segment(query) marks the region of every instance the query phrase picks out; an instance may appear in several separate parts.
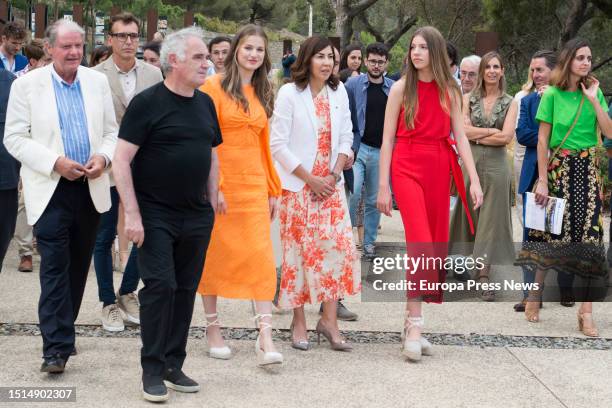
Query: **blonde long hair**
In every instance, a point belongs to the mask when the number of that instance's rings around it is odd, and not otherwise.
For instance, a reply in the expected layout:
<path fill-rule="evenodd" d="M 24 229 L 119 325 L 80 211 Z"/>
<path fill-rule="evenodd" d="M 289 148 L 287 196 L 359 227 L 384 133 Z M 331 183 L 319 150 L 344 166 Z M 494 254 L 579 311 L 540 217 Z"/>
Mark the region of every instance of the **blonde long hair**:
<path fill-rule="evenodd" d="M 416 30 L 409 42 L 409 46 L 412 47 L 412 42 L 416 36 L 421 36 L 426 42 L 429 52 L 429 60 L 434 79 L 437 85 L 440 103 L 443 109 L 446 113 L 450 114 L 451 105 L 451 96 L 460 96 L 460 91 L 459 86 L 450 73 L 450 61 L 447 54 L 446 47 L 446 42 L 442 35 L 436 28 L 430 26 L 426 26 Z M 403 99 L 405 114 L 404 118 L 408 129 L 414 129 L 414 122 L 419 109 L 418 102 L 417 88 L 418 84 L 418 73 L 411 60 L 409 51 L 406 67 L 403 78 L 405 82 Z"/>
<path fill-rule="evenodd" d="M 273 88 L 268 78 L 268 74 L 271 69 L 271 63 L 269 55 L 268 39 L 262 27 L 252 24 L 243 27 L 232 40 L 230 50 L 224 64 L 225 68 L 225 73 L 221 83 L 222 89 L 244 108 L 243 109 L 248 112 L 249 108 L 249 104 L 247 99 L 242 92 L 242 82 L 240 77 L 237 59 L 237 53 L 239 48 L 247 37 L 252 36 L 256 36 L 260 37 L 264 40 L 265 48 L 264 60 L 262 64 L 254 73 L 251 82 L 257 97 L 264 109 L 268 117 L 271 117 L 274 109 L 274 97 Z"/>

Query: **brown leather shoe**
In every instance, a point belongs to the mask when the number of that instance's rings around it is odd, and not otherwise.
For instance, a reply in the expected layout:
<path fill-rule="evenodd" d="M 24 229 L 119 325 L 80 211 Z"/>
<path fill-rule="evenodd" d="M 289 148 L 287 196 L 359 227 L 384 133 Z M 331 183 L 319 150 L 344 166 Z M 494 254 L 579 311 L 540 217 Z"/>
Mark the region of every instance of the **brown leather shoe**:
<path fill-rule="evenodd" d="M 33 270 L 32 257 L 31 255 L 25 255 L 27 256 L 22 256 L 21 259 L 20 263 L 18 267 L 18 271 L 23 272 L 32 272 Z"/>

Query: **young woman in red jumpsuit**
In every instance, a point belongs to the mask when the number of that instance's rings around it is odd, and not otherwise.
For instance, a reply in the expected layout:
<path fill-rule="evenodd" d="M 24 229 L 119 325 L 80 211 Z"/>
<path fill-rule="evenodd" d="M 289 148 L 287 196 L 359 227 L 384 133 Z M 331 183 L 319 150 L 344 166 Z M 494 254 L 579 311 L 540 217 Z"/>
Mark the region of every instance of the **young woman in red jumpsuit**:
<path fill-rule="evenodd" d="M 391 183 L 404 225 L 408 255 L 416 257 L 436 257 L 444 261 L 447 254 L 449 232 L 450 178 L 452 173 L 462 200 L 467 209 L 465 189 L 456 151 L 463 161 L 471 182 L 470 193 L 476 209 L 482 204 L 483 195 L 468 141 L 464 132 L 460 89 L 450 73 L 445 40 L 434 27 L 422 27 L 415 32 L 410 43 L 409 59 L 404 76 L 391 87 L 386 110 L 380 160 L 379 187 L 377 206 L 382 213 L 391 217 Z M 406 280 L 416 285 L 407 291 L 406 319 L 402 337 L 402 354 L 410 360 L 420 360 L 421 355 L 432 355 L 432 345 L 420 335 L 424 322 L 421 310 L 422 301 L 438 303 L 442 302 L 442 291 L 434 285 L 444 282 L 445 274 L 443 269 L 430 265 L 430 269 L 421 267 L 415 271 L 406 271 Z"/>

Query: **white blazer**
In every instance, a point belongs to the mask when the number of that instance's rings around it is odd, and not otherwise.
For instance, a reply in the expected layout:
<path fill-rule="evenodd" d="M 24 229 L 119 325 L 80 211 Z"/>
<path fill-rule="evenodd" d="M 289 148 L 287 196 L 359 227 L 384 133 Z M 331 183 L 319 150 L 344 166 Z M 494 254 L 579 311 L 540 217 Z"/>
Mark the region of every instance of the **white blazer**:
<path fill-rule="evenodd" d="M 56 188 L 61 177 L 53 168 L 58 158 L 65 155 L 61 133 L 53 83 L 51 65 L 33 71 L 15 80 L 12 85 L 7 108 L 4 141 L 7 151 L 21 163 L 21 176 L 28 224 L 34 225 L 45 210 Z M 109 84 L 105 74 L 80 66 L 78 72 L 87 120 L 91 154 L 102 154 L 112 161 L 117 140 L 118 131 Z M 108 168 L 99 178 L 88 180 L 89 190 L 94 206 L 98 212 L 108 211 L 111 205 Z"/>
<path fill-rule="evenodd" d="M 318 127 L 314 104 L 309 85 L 302 91 L 293 83 L 289 83 L 282 86 L 278 92 L 273 116 L 271 120 L 270 141 L 271 152 L 276 162 L 275 166 L 281 181 L 283 189 L 295 192 L 301 191 L 305 184 L 300 178 L 291 173 L 301 164 L 310 173 L 313 167 L 317 152 Z M 332 170 L 341 152 L 350 157 L 353 138 L 351 117 L 348 96 L 343 84 L 340 83 L 336 91 L 327 86 L 330 107 L 331 127 L 331 143 L 330 170 Z"/>

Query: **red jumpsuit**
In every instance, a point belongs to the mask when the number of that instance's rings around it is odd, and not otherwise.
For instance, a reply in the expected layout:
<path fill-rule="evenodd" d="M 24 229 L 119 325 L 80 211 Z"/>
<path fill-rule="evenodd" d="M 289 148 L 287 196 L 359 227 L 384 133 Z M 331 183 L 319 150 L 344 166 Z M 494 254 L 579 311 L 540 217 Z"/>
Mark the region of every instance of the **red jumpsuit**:
<path fill-rule="evenodd" d="M 435 81 L 427 82 L 418 81 L 418 110 L 416 115 L 414 129 L 408 129 L 404 119 L 404 109 L 402 105 L 398 119 L 397 135 L 391 162 L 391 179 L 392 189 L 401 214 L 405 232 L 408 256 L 423 259 L 420 267 L 406 270 L 406 280 L 413 285 L 407 292 L 407 298 L 422 297 L 425 302 L 442 303 L 442 291 L 436 284 L 444 282 L 445 278 L 444 262 L 447 255 L 449 234 L 450 176 L 452 172 L 465 208 L 467 208 L 462 174 L 454 147 L 455 142 L 451 137 L 451 124 L 450 115 L 444 111 L 439 101 L 438 88 Z M 468 212 L 468 217 L 471 226 L 471 219 Z"/>

